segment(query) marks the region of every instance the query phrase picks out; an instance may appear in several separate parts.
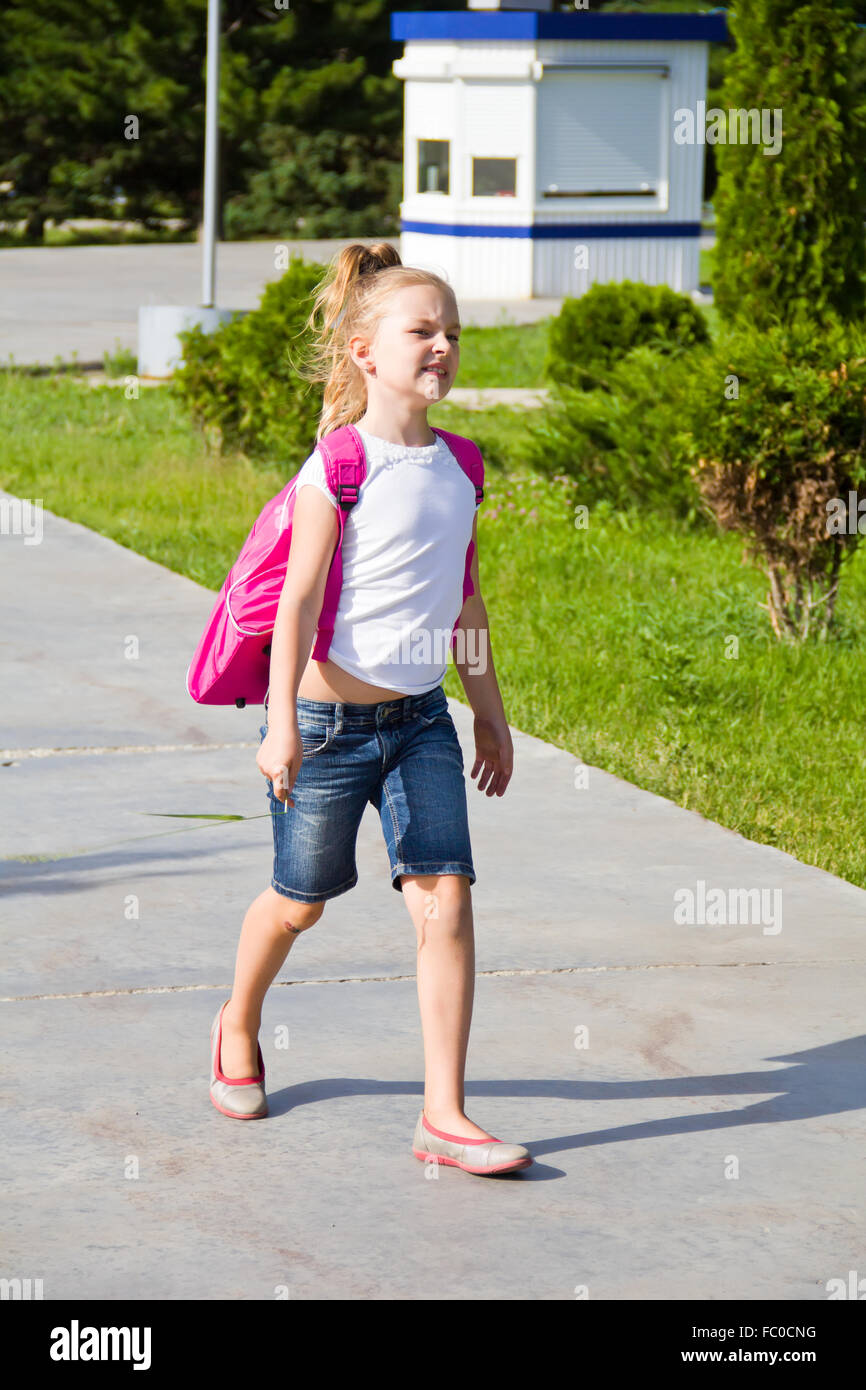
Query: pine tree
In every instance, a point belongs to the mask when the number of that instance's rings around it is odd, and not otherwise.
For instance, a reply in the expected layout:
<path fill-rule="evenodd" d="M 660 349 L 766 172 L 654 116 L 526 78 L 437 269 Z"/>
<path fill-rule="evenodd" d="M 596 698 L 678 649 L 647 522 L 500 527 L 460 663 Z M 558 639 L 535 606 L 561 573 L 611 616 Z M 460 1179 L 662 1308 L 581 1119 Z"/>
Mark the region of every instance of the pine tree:
<path fill-rule="evenodd" d="M 253 30 L 245 42 L 243 33 L 233 34 L 226 69 L 225 106 L 232 104 L 232 94 L 256 89 L 256 72 L 268 74 L 268 86 L 260 88 L 256 122 L 245 131 L 239 151 L 241 179 L 228 174 L 225 186 L 226 233 L 229 238 L 256 235 L 320 237 L 390 234 L 397 231 L 401 181 L 403 85 L 390 70 L 399 49 L 390 39 L 390 7 L 386 0 L 293 0 L 292 8 L 269 36 L 266 67 L 261 39 Z"/>
<path fill-rule="evenodd" d="M 49 16 L 30 0 L 5 0 L 0 36 L 0 181 L 13 185 L 0 206 L 4 220 L 26 220 L 28 234 L 41 236 L 46 219 L 113 216 L 119 193 L 126 199 L 123 216 L 156 226 L 161 218 L 179 217 L 193 228 L 201 217 L 207 0 L 53 0 Z M 401 48 L 390 38 L 390 8 L 385 0 L 295 0 L 279 8 L 253 0 L 222 0 L 219 205 L 225 208 L 225 235 L 380 235 L 396 229 L 401 187 L 403 85 L 390 69 Z M 463 9 L 465 0 L 439 0 L 438 9 Z M 424 0 L 402 0 L 401 9 L 424 9 Z"/>
<path fill-rule="evenodd" d="M 200 197 L 204 87 L 202 63 L 205 0 L 88 0 L 53 0 L 49 23 L 44 12 L 23 0 L 9 0 L 0 27 L 0 178 L 14 185 L 4 207 L 4 218 L 26 220 L 28 234 L 41 236 L 46 219 L 114 216 L 117 194 L 126 196 L 123 216 L 155 224 L 161 216 L 188 216 L 192 224 Z"/>

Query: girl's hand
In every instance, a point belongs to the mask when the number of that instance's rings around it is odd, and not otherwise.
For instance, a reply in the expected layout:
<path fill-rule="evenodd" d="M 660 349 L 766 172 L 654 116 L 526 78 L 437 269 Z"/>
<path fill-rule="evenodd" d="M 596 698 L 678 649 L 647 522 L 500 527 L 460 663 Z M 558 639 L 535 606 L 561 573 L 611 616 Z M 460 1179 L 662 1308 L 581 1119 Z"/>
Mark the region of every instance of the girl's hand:
<path fill-rule="evenodd" d="M 479 790 L 486 790 L 488 796 L 503 794 L 511 777 L 513 768 L 513 744 L 505 717 L 484 717 L 476 715 L 474 722 L 474 733 L 476 752 L 476 759 L 470 774 L 474 779 L 477 772 L 482 769 L 477 785 Z"/>
<path fill-rule="evenodd" d="M 286 731 L 269 730 L 261 744 L 256 756 L 257 765 L 264 776 L 272 781 L 275 798 L 293 807 L 295 803 L 290 794 L 299 773 L 303 755 L 299 729 L 296 720 Z"/>

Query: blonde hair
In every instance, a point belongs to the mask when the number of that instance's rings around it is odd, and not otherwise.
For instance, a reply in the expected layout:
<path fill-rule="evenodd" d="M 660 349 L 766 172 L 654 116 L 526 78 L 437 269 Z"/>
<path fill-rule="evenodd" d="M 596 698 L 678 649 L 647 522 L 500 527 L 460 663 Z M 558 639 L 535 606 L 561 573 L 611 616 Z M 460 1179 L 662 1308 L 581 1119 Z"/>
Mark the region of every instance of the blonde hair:
<path fill-rule="evenodd" d="M 455 298 L 453 288 L 434 272 L 404 266 L 395 247 L 385 241 L 368 247 L 356 242 L 344 248 L 331 260 L 326 274 L 318 285 L 306 328 L 311 330 L 306 368 L 302 363 L 296 370 L 307 380 L 325 382 L 323 404 L 315 442 L 343 424 L 354 422 L 363 415 L 367 406 L 366 376 L 353 360 L 347 347 L 353 335 L 360 334 L 371 340 L 389 299 L 398 290 L 411 285 L 430 285 Z M 318 313 L 323 317 L 320 325 L 315 322 Z"/>

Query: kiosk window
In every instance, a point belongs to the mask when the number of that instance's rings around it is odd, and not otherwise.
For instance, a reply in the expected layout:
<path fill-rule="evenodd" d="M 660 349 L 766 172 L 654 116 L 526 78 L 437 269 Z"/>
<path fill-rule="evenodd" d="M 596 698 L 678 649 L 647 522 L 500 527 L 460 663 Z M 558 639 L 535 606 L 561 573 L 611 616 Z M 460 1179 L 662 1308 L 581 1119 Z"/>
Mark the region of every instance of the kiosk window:
<path fill-rule="evenodd" d="M 418 193 L 435 192 L 447 194 L 449 189 L 450 142 L 438 140 L 418 140 Z"/>
<path fill-rule="evenodd" d="M 516 158 L 472 158 L 472 196 L 516 196 Z"/>

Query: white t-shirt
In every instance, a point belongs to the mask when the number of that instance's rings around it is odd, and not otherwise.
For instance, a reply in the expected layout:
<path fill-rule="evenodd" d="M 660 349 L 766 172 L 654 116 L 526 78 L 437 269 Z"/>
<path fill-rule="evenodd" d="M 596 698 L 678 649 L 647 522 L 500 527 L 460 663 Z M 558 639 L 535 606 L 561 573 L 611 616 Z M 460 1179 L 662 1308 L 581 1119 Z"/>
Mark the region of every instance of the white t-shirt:
<path fill-rule="evenodd" d="M 414 448 L 395 444 L 358 429 L 365 449 L 368 474 L 346 519 L 342 550 L 343 582 L 329 655 L 337 666 L 363 681 L 407 694 L 422 694 L 436 687 L 444 679 L 453 627 L 462 609 L 465 562 L 476 510 L 474 486 L 440 436 L 434 444 Z M 323 461 L 317 447 L 301 468 L 296 486 L 315 485 L 338 507 L 327 483 Z"/>

